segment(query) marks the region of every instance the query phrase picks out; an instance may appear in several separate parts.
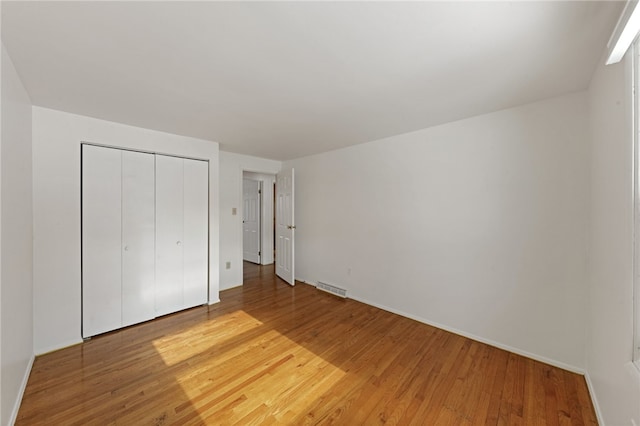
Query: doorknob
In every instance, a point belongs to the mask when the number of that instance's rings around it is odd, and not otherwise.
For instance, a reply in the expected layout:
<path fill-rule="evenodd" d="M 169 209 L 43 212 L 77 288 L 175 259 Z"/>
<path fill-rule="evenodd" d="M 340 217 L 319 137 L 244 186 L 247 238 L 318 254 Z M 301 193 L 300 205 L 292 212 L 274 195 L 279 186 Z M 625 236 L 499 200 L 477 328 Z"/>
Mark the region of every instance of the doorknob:
<path fill-rule="evenodd" d="M 290 229 L 296 229 L 296 226 L 294 225 L 288 225 L 287 228 Z"/>

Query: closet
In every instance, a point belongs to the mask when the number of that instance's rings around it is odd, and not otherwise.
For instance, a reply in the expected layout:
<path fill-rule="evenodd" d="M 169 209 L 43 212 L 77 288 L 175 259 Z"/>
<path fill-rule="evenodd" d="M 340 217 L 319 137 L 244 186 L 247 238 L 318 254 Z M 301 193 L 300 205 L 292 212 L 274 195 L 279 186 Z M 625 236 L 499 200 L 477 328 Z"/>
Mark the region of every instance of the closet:
<path fill-rule="evenodd" d="M 207 299 L 208 232 L 206 232 L 208 221 L 208 163 L 180 158 L 156 155 L 156 315 L 162 315 L 205 303 Z"/>
<path fill-rule="evenodd" d="M 83 144 L 82 149 L 82 337 L 88 337 L 151 319 L 158 316 L 206 303 L 208 294 L 208 162 Z"/>

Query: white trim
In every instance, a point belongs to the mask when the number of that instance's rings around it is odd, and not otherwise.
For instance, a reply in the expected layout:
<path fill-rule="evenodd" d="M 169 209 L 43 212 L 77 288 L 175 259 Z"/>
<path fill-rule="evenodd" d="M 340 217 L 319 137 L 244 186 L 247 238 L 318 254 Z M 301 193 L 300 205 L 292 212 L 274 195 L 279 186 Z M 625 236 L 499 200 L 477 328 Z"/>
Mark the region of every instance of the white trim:
<path fill-rule="evenodd" d="M 640 263 L 640 236 L 637 231 L 640 230 L 640 202 L 638 190 L 639 169 L 640 165 L 638 157 L 640 151 L 638 150 L 640 141 L 638 131 L 639 96 L 636 92 L 640 78 L 638 74 L 638 57 L 639 53 L 638 44 L 634 43 L 632 47 L 633 58 L 630 62 L 631 70 L 632 99 L 631 104 L 632 117 L 631 121 L 632 125 L 632 162 L 633 172 L 632 189 L 633 211 L 632 233 L 633 243 L 632 251 L 633 255 L 632 270 L 632 281 L 633 285 L 632 290 L 633 312 L 633 341 L 632 360 L 637 364 L 640 359 Z"/>
<path fill-rule="evenodd" d="M 542 356 L 507 345 L 469 333 L 417 316 L 373 302 L 357 296 L 349 295 L 349 298 L 386 311 L 397 314 L 402 316 L 464 337 L 516 354 L 575 373 L 582 375 L 586 374 L 584 369 Z"/>
<path fill-rule="evenodd" d="M 556 367 L 578 374 L 586 376 L 586 370 L 575 366 L 539 355 L 507 345 L 488 339 L 451 327 L 414 315 L 380 304 L 358 296 L 350 294 L 347 298 L 414 320 L 470 339 L 476 341 L 516 354 Z M 295 280 L 308 285 L 315 286 L 313 281 L 298 278 Z M 595 400 L 592 394 L 592 399 Z"/>
<path fill-rule="evenodd" d="M 578 367 L 555 360 L 523 350 L 488 339 L 451 327 L 414 315 L 383 305 L 355 295 L 349 294 L 347 298 L 411 319 L 470 339 L 476 341 L 516 354 L 556 367 L 581 375 L 586 375 L 586 369 Z M 313 281 L 296 278 L 296 280 L 307 285 L 315 286 Z"/>
<path fill-rule="evenodd" d="M 601 411 L 598 401 L 596 397 L 595 388 L 591 380 L 589 373 L 585 372 L 584 376 L 596 415 L 599 425 L 605 425 L 604 418 Z"/>
<path fill-rule="evenodd" d="M 265 216 L 264 201 L 264 180 L 258 179 L 251 177 L 245 177 L 245 170 L 242 171 L 241 186 L 241 197 L 239 205 L 241 226 L 242 225 L 241 231 L 242 249 L 243 254 L 242 257 L 243 262 L 248 261 L 254 263 L 256 262 L 251 261 L 244 258 L 244 221 L 245 217 L 244 206 L 244 180 L 246 180 L 258 183 L 258 192 L 259 204 L 258 208 L 259 212 L 259 229 L 258 233 L 259 237 L 259 244 L 258 265 L 265 265 L 264 261 L 267 256 L 265 248 L 266 244 L 264 240 L 264 229 L 266 220 Z M 246 172 L 250 174 L 254 172 Z"/>
<path fill-rule="evenodd" d="M 83 343 L 83 339 L 78 340 L 68 341 L 59 345 L 56 345 L 43 348 L 39 348 L 34 351 L 36 356 L 38 356 L 53 352 L 69 347 L 74 346 L 78 344 Z"/>
<path fill-rule="evenodd" d="M 243 283 L 237 283 L 235 284 L 231 284 L 230 287 L 226 287 L 220 291 L 224 291 L 240 287 L 244 286 L 243 285 Z M 258 266 L 260 266 L 259 264 Z"/>
<path fill-rule="evenodd" d="M 260 237 L 260 249 L 261 253 L 260 260 L 260 265 L 268 265 L 276 263 L 274 255 L 267 255 L 268 251 L 273 249 L 270 244 L 267 248 L 268 241 L 264 238 L 263 231 L 267 224 L 271 224 L 275 217 L 275 205 L 273 205 L 271 217 L 268 220 L 265 216 L 264 185 L 264 180 L 249 178 L 252 180 L 257 180 L 261 183 L 262 197 L 261 195 L 260 217 L 261 234 Z M 270 176 L 274 178 L 270 184 L 275 185 L 277 172 L 276 173 L 255 168 L 248 167 L 243 164 L 239 164 L 239 204 L 238 211 L 240 218 L 238 221 L 240 226 L 239 241 L 243 241 L 243 233 L 242 218 L 244 217 L 243 204 L 243 181 L 245 172 Z M 241 283 L 224 289 L 236 287 L 244 284 L 244 268 L 241 262 L 241 271 L 243 275 Z M 244 262 L 243 244 L 241 242 L 240 247 L 240 260 Z"/>
<path fill-rule="evenodd" d="M 638 8 L 639 0 L 627 0 L 625 6 L 610 38 L 607 44 L 608 53 L 607 55 L 606 66 L 620 62 L 637 36 L 640 29 L 640 8 Z"/>
<path fill-rule="evenodd" d="M 208 305 L 212 305 L 216 304 L 220 302 L 220 299 L 218 298 L 216 299 L 210 300 L 208 301 Z"/>
<path fill-rule="evenodd" d="M 14 425 L 17 419 L 17 417 L 28 381 L 33 365 L 35 359 L 35 355 L 32 355 L 27 366 L 22 382 L 18 391 L 14 405 L 8 424 L 10 425 Z"/>

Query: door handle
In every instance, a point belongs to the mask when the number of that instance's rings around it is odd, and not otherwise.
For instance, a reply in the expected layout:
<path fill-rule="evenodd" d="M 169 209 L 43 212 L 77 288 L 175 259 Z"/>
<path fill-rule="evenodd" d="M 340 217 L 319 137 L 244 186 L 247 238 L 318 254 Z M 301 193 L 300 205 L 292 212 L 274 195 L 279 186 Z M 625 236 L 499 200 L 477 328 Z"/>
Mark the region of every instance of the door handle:
<path fill-rule="evenodd" d="M 296 226 L 294 225 L 288 225 L 287 228 L 290 229 L 296 229 Z"/>

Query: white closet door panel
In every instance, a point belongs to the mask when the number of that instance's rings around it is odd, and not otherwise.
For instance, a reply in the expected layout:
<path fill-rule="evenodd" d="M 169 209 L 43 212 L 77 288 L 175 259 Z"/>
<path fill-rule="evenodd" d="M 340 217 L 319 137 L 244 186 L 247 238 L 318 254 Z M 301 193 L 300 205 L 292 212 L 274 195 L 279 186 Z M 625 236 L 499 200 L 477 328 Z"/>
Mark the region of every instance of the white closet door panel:
<path fill-rule="evenodd" d="M 184 176 L 183 159 L 168 156 L 156 155 L 156 315 L 162 315 L 180 310 L 184 308 L 183 291 L 183 225 L 184 221 L 183 210 L 183 200 Z"/>
<path fill-rule="evenodd" d="M 123 151 L 122 156 L 122 311 L 122 327 L 155 318 L 155 168 L 154 155 L 128 151 Z"/>
<path fill-rule="evenodd" d="M 208 299 L 208 173 L 208 162 L 196 160 L 184 159 L 184 308 L 205 304 Z"/>
<path fill-rule="evenodd" d="M 120 150 L 84 145 L 82 149 L 82 313 L 82 336 L 88 337 L 121 327 L 121 154 Z"/>

